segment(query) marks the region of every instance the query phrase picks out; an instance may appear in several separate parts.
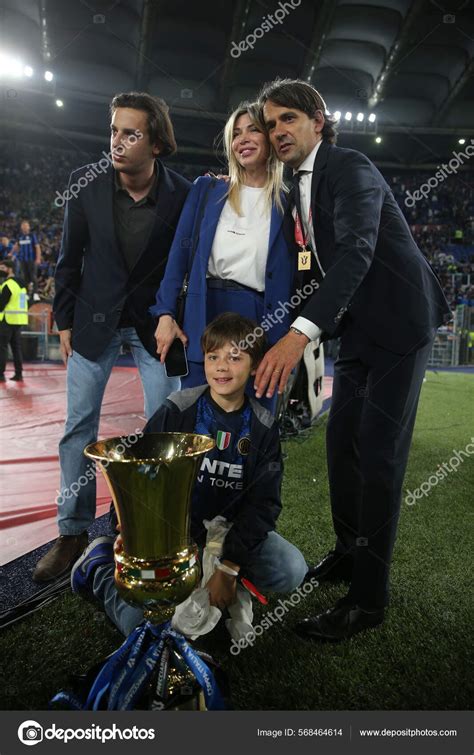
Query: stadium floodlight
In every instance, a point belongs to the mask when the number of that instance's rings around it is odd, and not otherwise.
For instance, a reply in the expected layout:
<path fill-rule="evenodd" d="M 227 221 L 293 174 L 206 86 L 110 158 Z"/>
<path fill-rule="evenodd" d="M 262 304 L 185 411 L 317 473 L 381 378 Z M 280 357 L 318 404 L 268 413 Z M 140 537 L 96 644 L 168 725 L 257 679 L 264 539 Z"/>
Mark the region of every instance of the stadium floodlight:
<path fill-rule="evenodd" d="M 29 78 L 31 78 L 33 75 L 33 69 L 31 66 L 25 65 L 23 71 L 24 75 Z"/>
<path fill-rule="evenodd" d="M 48 70 L 44 72 L 44 77 L 46 81 L 50 82 L 52 81 L 54 77 L 52 72 Z"/>
<path fill-rule="evenodd" d="M 371 123 L 375 122 L 376 118 L 376 114 L 375 113 L 371 113 L 368 117 L 368 121 Z"/>
<path fill-rule="evenodd" d="M 64 105 L 64 104 L 63 100 L 59 99 L 56 99 L 55 103 L 58 108 L 62 108 Z"/>
<path fill-rule="evenodd" d="M 0 76 L 11 78 L 21 78 L 23 74 L 23 64 L 19 60 L 3 54 L 0 54 Z"/>
<path fill-rule="evenodd" d="M 458 141 L 458 142 L 460 145 L 464 145 L 466 141 L 465 138 L 460 138 Z"/>
<path fill-rule="evenodd" d="M 364 119 L 364 114 L 360 112 L 359 112 L 356 117 L 356 118 L 358 122 L 362 122 Z"/>
<path fill-rule="evenodd" d="M 348 110 L 345 114 L 345 119 L 346 121 L 350 121 L 352 118 L 352 113 L 349 111 Z"/>
<path fill-rule="evenodd" d="M 333 115 L 336 120 L 340 120 L 341 116 L 341 112 L 338 110 L 336 110 Z"/>
<path fill-rule="evenodd" d="M 375 141 L 378 145 L 379 144 L 382 142 L 382 138 L 379 136 L 378 135 L 375 139 Z"/>

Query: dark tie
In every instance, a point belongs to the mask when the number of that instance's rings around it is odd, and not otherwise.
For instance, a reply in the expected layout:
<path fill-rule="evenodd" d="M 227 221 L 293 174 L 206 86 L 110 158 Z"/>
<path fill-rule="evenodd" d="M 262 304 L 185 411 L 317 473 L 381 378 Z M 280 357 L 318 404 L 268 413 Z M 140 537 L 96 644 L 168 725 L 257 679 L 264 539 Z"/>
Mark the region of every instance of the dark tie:
<path fill-rule="evenodd" d="M 293 202 L 296 208 L 301 224 L 302 222 L 301 202 L 300 187 L 300 180 L 303 173 L 299 171 L 294 173 L 292 177 L 292 183 L 293 191 L 292 196 Z"/>

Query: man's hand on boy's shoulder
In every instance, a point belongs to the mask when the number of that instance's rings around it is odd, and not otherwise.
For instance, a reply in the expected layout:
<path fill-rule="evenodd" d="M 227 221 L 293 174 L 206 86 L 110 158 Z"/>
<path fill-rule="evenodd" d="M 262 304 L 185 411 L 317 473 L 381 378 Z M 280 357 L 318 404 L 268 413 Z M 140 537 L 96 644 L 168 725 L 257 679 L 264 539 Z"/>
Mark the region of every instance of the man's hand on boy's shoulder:
<path fill-rule="evenodd" d="M 210 604 L 217 607 L 222 610 L 233 603 L 236 598 L 237 581 L 236 577 L 226 573 L 220 569 L 216 569 L 214 573 L 208 581 L 205 588 L 209 591 Z"/>

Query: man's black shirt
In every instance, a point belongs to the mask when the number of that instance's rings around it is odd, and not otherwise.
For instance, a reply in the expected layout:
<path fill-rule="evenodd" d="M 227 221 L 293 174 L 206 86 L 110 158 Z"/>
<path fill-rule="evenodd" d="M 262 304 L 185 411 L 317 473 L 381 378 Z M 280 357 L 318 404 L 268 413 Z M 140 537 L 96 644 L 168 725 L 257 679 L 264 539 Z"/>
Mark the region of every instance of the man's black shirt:
<path fill-rule="evenodd" d="M 147 195 L 137 202 L 133 199 L 125 188 L 121 186 L 118 173 L 115 171 L 114 182 L 115 186 L 113 204 L 115 230 L 119 247 L 124 257 L 128 270 L 131 271 L 139 258 L 146 244 L 155 220 L 159 176 L 156 168 L 153 184 Z M 129 327 L 133 325 L 131 318 L 127 311 L 126 301 L 118 327 Z"/>
<path fill-rule="evenodd" d="M 114 214 L 115 229 L 119 246 L 124 256 L 129 271 L 133 268 L 145 246 L 155 220 L 155 210 L 157 202 L 158 183 L 159 179 L 158 170 L 156 170 L 152 186 L 148 194 L 136 203 L 126 189 L 120 185 L 118 173 L 115 171 Z"/>

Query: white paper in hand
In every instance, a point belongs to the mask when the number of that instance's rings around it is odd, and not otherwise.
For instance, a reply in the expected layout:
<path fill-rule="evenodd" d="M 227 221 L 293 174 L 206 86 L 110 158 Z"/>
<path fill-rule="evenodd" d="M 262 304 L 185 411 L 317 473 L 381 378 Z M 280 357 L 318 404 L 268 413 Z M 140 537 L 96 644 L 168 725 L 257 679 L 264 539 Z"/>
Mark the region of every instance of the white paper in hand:
<path fill-rule="evenodd" d="M 216 607 L 210 606 L 209 597 L 209 593 L 206 588 L 200 587 L 193 591 L 190 597 L 176 607 L 171 623 L 173 628 L 177 631 L 193 639 L 209 632 L 216 626 L 222 615 L 220 610 Z"/>

